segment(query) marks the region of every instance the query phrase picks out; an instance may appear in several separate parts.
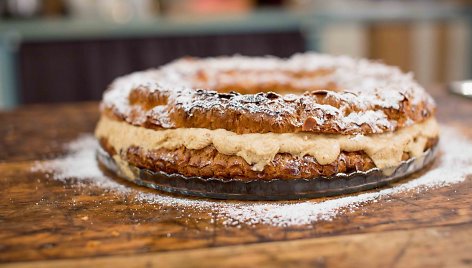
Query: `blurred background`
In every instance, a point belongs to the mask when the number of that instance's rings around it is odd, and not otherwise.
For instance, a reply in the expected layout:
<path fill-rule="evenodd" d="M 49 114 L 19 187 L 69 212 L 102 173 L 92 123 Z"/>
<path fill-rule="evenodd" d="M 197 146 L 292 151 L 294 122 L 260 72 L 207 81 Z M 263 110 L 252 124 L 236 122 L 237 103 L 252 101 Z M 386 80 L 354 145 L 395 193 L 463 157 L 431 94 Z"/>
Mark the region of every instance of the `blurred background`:
<path fill-rule="evenodd" d="M 0 0 L 0 110 L 26 104 L 99 100 L 107 85 L 116 77 L 130 72 L 159 66 L 181 56 L 213 56 L 238 54 L 254 56 L 271 55 L 286 57 L 296 52 L 311 51 L 381 60 L 388 64 L 399 66 L 403 71 L 412 71 L 420 82 L 426 87 L 464 79 L 472 78 L 472 11 L 472 1 L 433 0 L 235 0 Z"/>

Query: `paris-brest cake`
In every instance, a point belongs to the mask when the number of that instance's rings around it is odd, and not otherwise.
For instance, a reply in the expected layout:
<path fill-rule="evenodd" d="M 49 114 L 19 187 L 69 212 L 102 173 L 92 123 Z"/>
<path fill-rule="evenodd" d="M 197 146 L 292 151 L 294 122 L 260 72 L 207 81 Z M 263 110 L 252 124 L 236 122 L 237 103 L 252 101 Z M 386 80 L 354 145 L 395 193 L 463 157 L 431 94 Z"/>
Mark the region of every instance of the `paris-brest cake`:
<path fill-rule="evenodd" d="M 371 188 L 417 171 L 431 161 L 435 146 L 438 142 L 439 130 L 435 117 L 435 102 L 411 75 L 401 72 L 398 68 L 371 61 L 311 53 L 295 55 L 287 59 L 272 57 L 252 57 L 182 58 L 156 69 L 133 73 L 116 79 L 105 93 L 101 105 L 101 117 L 95 131 L 102 149 L 99 159 L 122 177 L 144 185 L 167 191 L 221 198 L 278 199 L 327 195 Z"/>

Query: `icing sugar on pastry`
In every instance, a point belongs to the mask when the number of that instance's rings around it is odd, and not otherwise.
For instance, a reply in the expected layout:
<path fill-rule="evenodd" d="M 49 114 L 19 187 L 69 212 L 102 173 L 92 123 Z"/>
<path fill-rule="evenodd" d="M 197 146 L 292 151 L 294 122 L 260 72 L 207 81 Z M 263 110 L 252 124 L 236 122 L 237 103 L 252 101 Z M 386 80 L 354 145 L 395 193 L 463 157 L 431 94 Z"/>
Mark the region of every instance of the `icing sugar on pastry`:
<path fill-rule="evenodd" d="M 304 131 L 329 134 L 368 134 L 389 132 L 427 119 L 434 111 L 434 101 L 414 80 L 411 74 L 402 73 L 398 68 L 371 61 L 309 53 L 295 55 L 288 59 L 269 57 L 254 58 L 239 56 L 199 59 L 189 58 L 177 60 L 158 69 L 135 73 L 116 79 L 104 96 L 103 107 L 112 111 L 132 124 L 162 128 L 180 128 L 187 127 L 217 129 L 221 128 L 241 134 L 253 132 L 270 132 L 279 133 Z M 163 98 L 165 102 L 146 108 L 152 98 Z M 245 130 L 248 121 L 254 121 L 255 116 L 260 121 L 249 130 Z M 213 122 L 205 122 L 205 117 L 215 117 Z M 130 95 L 140 96 L 130 102 Z M 229 93 L 232 89 L 245 94 L 235 92 Z"/>

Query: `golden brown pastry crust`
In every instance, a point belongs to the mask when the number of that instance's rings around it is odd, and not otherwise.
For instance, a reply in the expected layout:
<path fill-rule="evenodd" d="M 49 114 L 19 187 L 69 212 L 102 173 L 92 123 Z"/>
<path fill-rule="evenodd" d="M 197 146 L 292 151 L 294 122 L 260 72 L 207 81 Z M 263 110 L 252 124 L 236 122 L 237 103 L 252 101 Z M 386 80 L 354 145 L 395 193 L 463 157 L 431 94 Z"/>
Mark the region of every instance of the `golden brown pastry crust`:
<path fill-rule="evenodd" d="M 107 114 L 114 114 L 115 117 L 143 127 L 155 129 L 170 128 L 192 128 L 225 129 L 239 134 L 252 133 L 290 133 L 303 131 L 308 132 L 328 134 L 368 134 L 388 132 L 410 125 L 412 121 L 419 123 L 424 121 L 434 114 L 435 108 L 429 103 L 424 102 L 413 105 L 409 99 L 405 97 L 401 102 L 398 109 L 377 107 L 362 108 L 344 103 L 324 90 L 308 92 L 296 97 L 291 96 L 288 98 L 273 92 L 250 95 L 243 95 L 237 92 L 225 93 L 199 90 L 191 93 L 191 105 L 184 106 L 180 103 L 168 92 L 150 91 L 140 88 L 135 88 L 129 96 L 131 104 L 142 106 L 143 111 L 135 110 L 133 115 L 125 116 L 109 108 L 105 108 Z M 354 128 L 343 126 L 333 115 L 319 107 L 319 105 L 327 105 L 334 107 L 346 106 L 343 116 L 347 116 L 351 113 L 361 113 L 369 111 L 380 111 L 386 115 L 388 121 L 396 121 L 395 128 L 391 129 L 385 125 L 364 123 Z M 143 113 L 158 105 L 163 106 L 162 111 L 146 117 L 145 122 L 140 122 Z M 233 103 L 234 98 L 239 100 Z"/>
<path fill-rule="evenodd" d="M 138 126 L 155 129 L 188 128 L 225 129 L 239 134 L 248 133 L 290 133 L 303 131 L 324 134 L 369 134 L 391 132 L 416 123 L 422 122 L 435 114 L 435 104 L 431 97 L 408 74 L 404 74 L 396 68 L 373 62 L 333 57 L 327 58 L 333 62 L 329 67 L 318 66 L 305 67 L 306 64 L 324 60 L 326 56 L 304 54 L 288 59 L 278 59 L 250 58 L 183 59 L 165 66 L 159 69 L 136 73 L 117 79 L 110 87 L 104 97 L 102 108 L 103 113 Z M 251 59 L 261 65 L 266 62 L 275 66 L 260 70 L 252 66 L 241 67 L 236 64 L 240 61 L 252 63 Z M 226 62 L 234 62 L 235 70 L 227 69 Z M 350 84 L 349 78 L 358 82 Z M 364 76 L 367 83 L 361 81 Z M 299 83 L 296 79 L 306 81 Z"/>

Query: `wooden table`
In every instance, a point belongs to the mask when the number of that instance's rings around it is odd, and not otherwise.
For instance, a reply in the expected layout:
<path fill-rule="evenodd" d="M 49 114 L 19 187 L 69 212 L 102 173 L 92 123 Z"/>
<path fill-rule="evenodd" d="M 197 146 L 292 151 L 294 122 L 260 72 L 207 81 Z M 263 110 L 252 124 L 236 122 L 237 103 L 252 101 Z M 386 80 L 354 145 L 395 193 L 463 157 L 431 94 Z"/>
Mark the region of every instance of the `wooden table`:
<path fill-rule="evenodd" d="M 30 171 L 35 161 L 56 158 L 64 153 L 63 144 L 74 139 L 81 133 L 93 131 L 98 115 L 97 103 L 31 106 L 0 114 L 0 261 L 8 267 L 75 267 L 79 266 L 102 267 L 131 266 L 144 267 L 190 266 L 228 266 L 243 267 L 261 265 L 276 267 L 296 266 L 325 267 L 361 266 L 402 267 L 472 266 L 472 180 L 470 176 L 462 183 L 430 191 L 396 196 L 387 203 L 379 202 L 365 205 L 362 209 L 344 214 L 331 221 L 320 221 L 307 226 L 276 227 L 264 225 L 229 227 L 212 220 L 208 214 L 195 212 L 193 217 L 187 217 L 173 207 L 164 211 L 151 204 L 144 204 L 122 199 L 112 193 L 103 193 L 99 188 L 79 189 Z M 472 101 L 449 95 L 437 87 L 433 92 L 440 107 L 439 116 L 440 121 L 455 125 L 472 140 Z"/>

